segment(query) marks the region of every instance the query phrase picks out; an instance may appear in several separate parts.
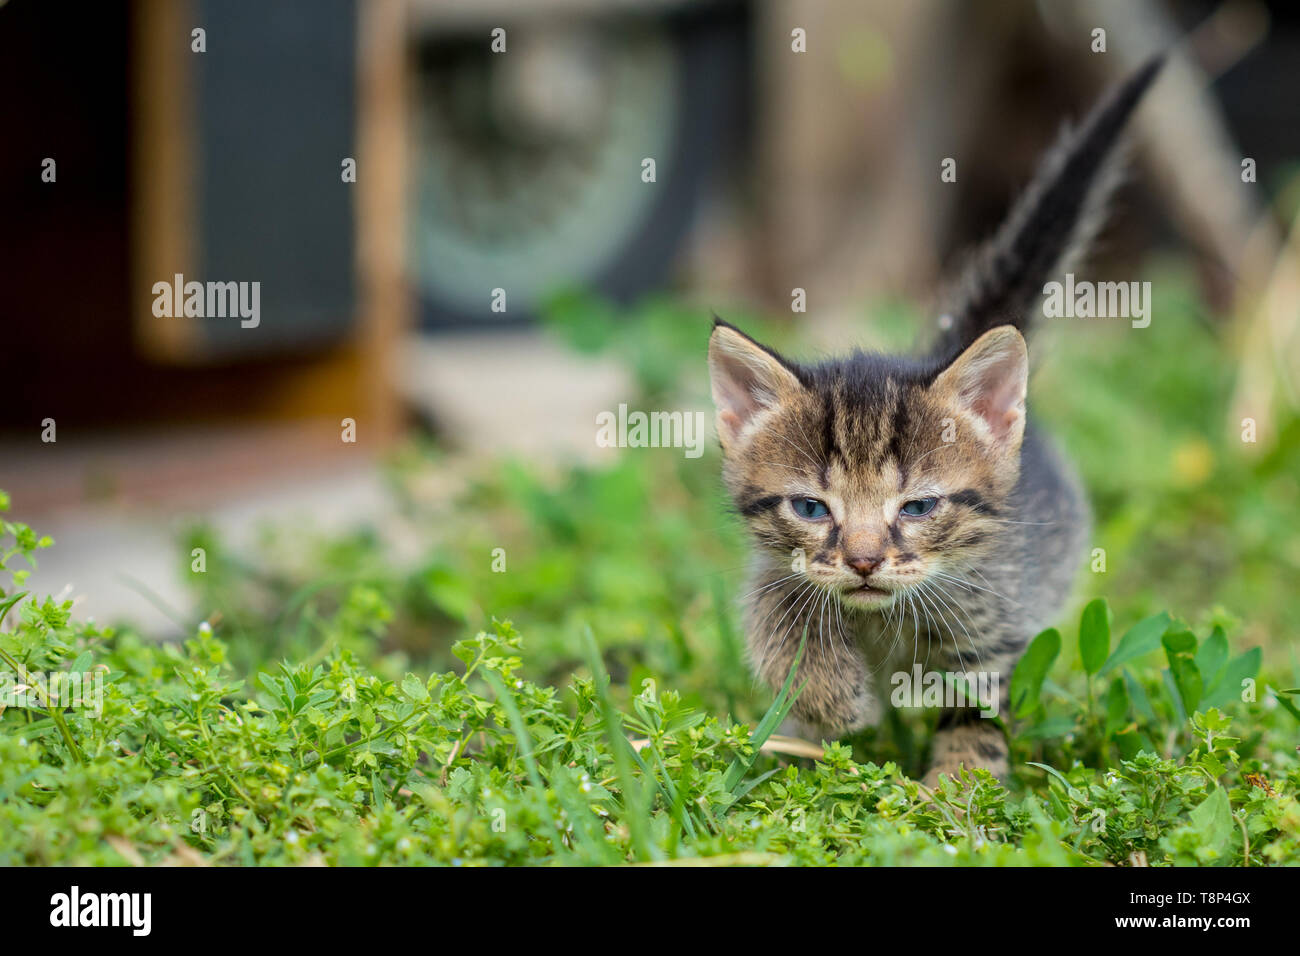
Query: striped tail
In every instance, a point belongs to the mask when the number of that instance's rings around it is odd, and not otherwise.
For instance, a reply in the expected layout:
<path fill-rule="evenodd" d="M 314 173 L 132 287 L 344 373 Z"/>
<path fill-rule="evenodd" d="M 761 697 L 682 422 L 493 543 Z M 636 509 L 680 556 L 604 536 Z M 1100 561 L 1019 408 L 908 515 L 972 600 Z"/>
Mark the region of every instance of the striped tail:
<path fill-rule="evenodd" d="M 1115 147 L 1128 119 L 1162 68 L 1164 56 L 1159 54 L 1106 94 L 1077 129 L 1067 130 L 1042 161 L 1034 179 L 993 238 L 977 251 L 956 287 L 956 299 L 948 313 L 933 354 L 949 360 L 989 329 L 1009 323 L 1025 333 L 1044 284 L 1067 270 L 1082 256 L 1104 220 L 1106 205 L 1118 181 L 1118 163 L 1114 162 Z"/>

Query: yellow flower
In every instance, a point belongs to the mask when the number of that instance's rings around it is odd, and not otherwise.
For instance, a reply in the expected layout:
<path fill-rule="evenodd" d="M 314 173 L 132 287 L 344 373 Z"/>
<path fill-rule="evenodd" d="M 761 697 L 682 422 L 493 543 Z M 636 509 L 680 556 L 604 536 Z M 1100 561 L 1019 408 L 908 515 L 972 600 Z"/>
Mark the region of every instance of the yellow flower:
<path fill-rule="evenodd" d="M 1214 466 L 1214 454 L 1208 443 L 1200 437 L 1183 442 L 1175 451 L 1173 457 L 1173 474 L 1178 483 L 1187 486 L 1194 486 L 1203 483 L 1212 473 Z"/>

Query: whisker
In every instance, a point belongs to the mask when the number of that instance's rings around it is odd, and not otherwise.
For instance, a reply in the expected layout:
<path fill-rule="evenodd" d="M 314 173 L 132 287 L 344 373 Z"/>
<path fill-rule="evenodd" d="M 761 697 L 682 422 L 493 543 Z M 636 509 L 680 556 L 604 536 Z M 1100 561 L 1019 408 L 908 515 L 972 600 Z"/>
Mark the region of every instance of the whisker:
<path fill-rule="evenodd" d="M 823 469 L 821 465 L 809 455 L 808 451 L 792 442 L 789 438 L 776 432 L 771 432 L 774 436 L 783 440 L 808 460 L 819 473 Z"/>
<path fill-rule="evenodd" d="M 771 589 L 787 581 L 801 576 L 801 572 L 795 572 L 784 577 L 765 584 L 741 596 L 739 600 L 743 600 L 749 597 Z"/>
<path fill-rule="evenodd" d="M 934 623 L 929 611 L 928 605 L 919 589 L 913 589 L 911 593 L 914 600 L 914 607 L 919 609 L 924 618 L 923 626 L 927 640 L 927 651 L 922 668 L 927 668 L 931 652 Z"/>
<path fill-rule="evenodd" d="M 851 654 L 856 652 L 861 653 L 861 649 L 858 640 L 858 636 L 852 616 L 846 612 L 842 599 L 842 594 L 838 591 L 835 596 L 836 613 L 840 623 L 841 635 L 846 647 L 846 651 Z"/>
<path fill-rule="evenodd" d="M 927 606 L 933 609 L 936 622 L 940 625 L 944 623 L 944 617 L 939 605 L 937 598 L 929 588 L 927 582 L 923 581 L 918 584 L 918 595 Z M 954 635 L 954 646 L 957 651 L 959 660 L 963 671 L 967 670 L 959 646 Z M 941 629 L 939 636 L 942 650 L 943 634 Z"/>
<path fill-rule="evenodd" d="M 945 591 L 939 583 L 931 581 L 926 583 L 935 599 L 948 609 L 954 620 L 962 629 L 977 657 L 977 662 L 983 671 L 982 655 L 974 639 L 958 615 L 958 611 L 966 615 L 972 626 L 976 626 L 974 620 L 956 597 Z M 960 656 L 960 651 L 955 633 L 953 634 L 954 644 Z M 947 598 L 951 598 L 956 605 L 956 611 L 948 602 Z M 965 671 L 964 660 L 961 665 Z"/>
<path fill-rule="evenodd" d="M 819 606 L 818 617 L 818 625 L 819 641 L 825 653 L 825 636 L 824 632 L 826 623 L 826 613 L 827 603 L 829 599 L 829 591 L 823 591 L 822 599 Z"/>
<path fill-rule="evenodd" d="M 813 582 L 808 581 L 799 593 L 807 595 L 798 602 L 798 606 L 790 624 L 786 628 L 774 653 L 779 654 L 789 636 L 790 630 L 796 626 L 806 607 L 810 606 L 811 602 L 815 597 L 817 588 Z M 785 621 L 785 614 L 781 620 Z M 778 622 L 778 630 L 781 622 Z"/>
<path fill-rule="evenodd" d="M 802 466 L 791 465 L 789 463 L 770 460 L 756 459 L 751 459 L 755 463 L 761 463 L 788 470 L 802 476 L 807 476 L 807 470 Z"/>
<path fill-rule="evenodd" d="M 956 443 L 954 442 L 945 442 L 927 452 L 911 463 L 910 467 L 913 468 L 930 455 L 939 450 L 946 448 L 955 447 Z"/>
<path fill-rule="evenodd" d="M 816 442 L 808 438 L 806 431 L 797 433 L 801 440 L 808 439 L 803 446 L 815 457 L 817 457 L 816 447 L 815 449 Z"/>
<path fill-rule="evenodd" d="M 918 619 L 915 602 L 909 590 L 903 593 L 907 600 L 911 617 L 913 622 L 914 632 L 914 643 L 913 669 L 914 671 L 917 663 L 916 656 L 919 650 L 919 640 Z"/>
<path fill-rule="evenodd" d="M 986 592 L 1017 606 L 1023 606 L 1013 599 L 996 591 L 989 587 L 983 587 L 951 574 L 941 571 L 935 570 L 930 573 L 934 576 L 966 588 L 982 591 Z"/>
<path fill-rule="evenodd" d="M 798 603 L 799 599 L 812 584 L 810 581 L 805 581 L 788 594 L 783 596 L 776 606 L 767 614 L 761 624 L 764 628 L 771 617 L 782 604 L 789 603 L 776 625 L 768 634 L 764 644 L 762 652 L 756 667 L 757 674 L 761 674 L 764 669 L 769 658 L 769 652 L 782 623 Z"/>

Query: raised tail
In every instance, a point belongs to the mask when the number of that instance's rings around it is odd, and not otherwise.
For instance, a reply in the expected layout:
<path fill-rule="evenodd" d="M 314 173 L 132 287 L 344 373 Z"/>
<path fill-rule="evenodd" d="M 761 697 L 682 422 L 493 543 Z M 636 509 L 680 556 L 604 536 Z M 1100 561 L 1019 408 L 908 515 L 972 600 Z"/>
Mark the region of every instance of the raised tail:
<path fill-rule="evenodd" d="M 1025 333 L 1044 283 L 1067 270 L 1083 255 L 1104 219 L 1105 208 L 1119 178 L 1113 154 L 1125 124 L 1163 66 L 1164 54 L 1154 57 L 1124 81 L 1110 90 L 1076 129 L 1067 129 L 1041 162 L 1036 175 L 993 238 L 978 249 L 956 286 L 956 296 L 945 314 L 933 354 L 951 358 L 988 330 L 1009 323 Z"/>

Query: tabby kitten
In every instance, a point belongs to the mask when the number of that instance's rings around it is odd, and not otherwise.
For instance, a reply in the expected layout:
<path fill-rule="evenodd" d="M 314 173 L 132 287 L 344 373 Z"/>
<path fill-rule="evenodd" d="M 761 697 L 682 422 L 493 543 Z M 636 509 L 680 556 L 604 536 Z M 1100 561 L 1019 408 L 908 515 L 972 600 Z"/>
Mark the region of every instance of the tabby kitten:
<path fill-rule="evenodd" d="M 1089 524 L 1087 508 L 1072 471 L 1026 420 L 1027 351 L 1023 336 L 1046 281 L 1065 271 L 1088 243 L 1114 181 L 1114 146 L 1130 114 L 1160 70 L 1158 57 L 1108 94 L 1077 130 L 1065 133 L 999 231 L 971 262 L 933 348 L 915 359 L 860 352 L 815 364 L 792 362 L 719 320 L 711 335 L 708 357 L 726 485 L 757 546 L 744 615 L 750 656 L 755 672 L 773 688 L 784 683 L 805 630 L 809 636 L 795 683 L 807 683 L 792 712 L 803 733 L 834 739 L 878 721 L 886 676 L 922 665 L 927 672 L 995 675 L 1004 712 L 1011 673 L 1027 642 L 1059 612 L 1081 558 Z M 928 782 L 964 767 L 984 767 L 1001 778 L 1008 773 L 1006 741 L 996 725 L 972 706 L 945 710 L 933 742 Z"/>

